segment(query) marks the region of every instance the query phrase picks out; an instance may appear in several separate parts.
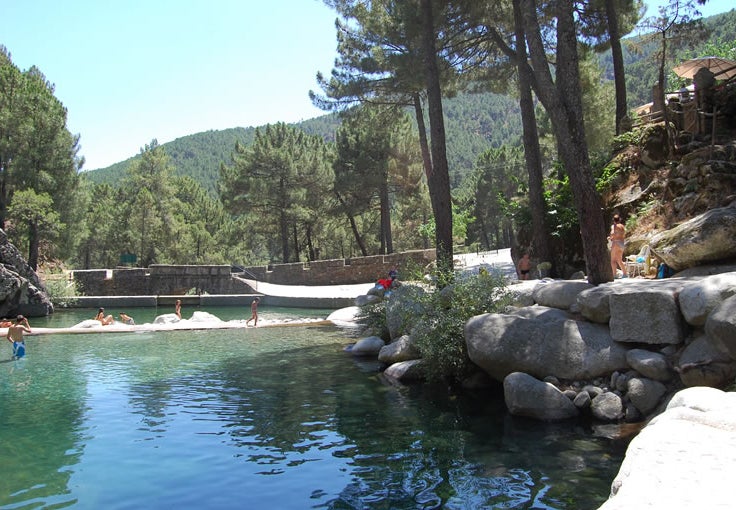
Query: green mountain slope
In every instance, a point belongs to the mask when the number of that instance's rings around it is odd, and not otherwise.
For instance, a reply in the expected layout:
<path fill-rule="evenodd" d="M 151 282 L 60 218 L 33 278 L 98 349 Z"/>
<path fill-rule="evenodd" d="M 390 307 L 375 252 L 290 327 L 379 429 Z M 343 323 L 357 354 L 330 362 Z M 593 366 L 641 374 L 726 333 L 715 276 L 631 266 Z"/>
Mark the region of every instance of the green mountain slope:
<path fill-rule="evenodd" d="M 521 136 L 520 116 L 517 102 L 513 98 L 490 93 L 461 94 L 454 98 L 445 100 L 444 104 L 451 185 L 456 188 L 472 169 L 478 156 L 486 149 L 506 144 L 518 144 Z M 190 176 L 214 194 L 221 162 L 228 163 L 236 141 L 248 146 L 254 138 L 255 128 L 235 128 L 221 130 L 213 130 L 186 136 L 162 145 L 170 156 L 177 175 Z M 653 45 L 644 46 L 633 52 L 628 44 L 625 48 L 625 60 L 629 106 L 634 107 L 651 101 L 652 86 L 656 79 L 656 68 L 650 54 L 658 49 Z M 736 40 L 736 9 L 708 18 L 704 21 L 711 31 L 710 41 Z M 292 124 L 310 134 L 320 135 L 327 141 L 334 141 L 335 131 L 339 125 L 339 120 L 335 114 L 329 114 Z M 135 156 L 105 168 L 90 171 L 85 174 L 94 182 L 116 184 L 132 161 L 139 156 Z M 600 63 L 607 78 L 613 79 L 610 52 L 600 56 Z M 697 48 L 675 52 L 673 61 L 699 54 Z M 637 38 L 631 38 L 630 42 L 636 43 Z M 707 40 L 698 47 L 703 48 Z"/>
<path fill-rule="evenodd" d="M 471 170 L 479 154 L 490 146 L 496 147 L 520 136 L 520 122 L 517 105 L 512 99 L 494 94 L 463 95 L 444 101 L 448 144 L 448 159 L 453 187 L 458 185 L 463 177 Z M 239 127 L 223 130 L 212 130 L 182 137 L 162 145 L 171 158 L 175 175 L 190 176 L 211 192 L 215 192 L 221 162 L 229 163 L 236 141 L 248 146 L 254 140 L 256 127 L 243 128 Z M 292 124 L 309 134 L 322 136 L 326 141 L 334 141 L 335 133 L 340 121 L 334 113 Z M 139 155 L 105 168 L 90 171 L 85 174 L 92 182 L 116 185 L 128 167 Z"/>

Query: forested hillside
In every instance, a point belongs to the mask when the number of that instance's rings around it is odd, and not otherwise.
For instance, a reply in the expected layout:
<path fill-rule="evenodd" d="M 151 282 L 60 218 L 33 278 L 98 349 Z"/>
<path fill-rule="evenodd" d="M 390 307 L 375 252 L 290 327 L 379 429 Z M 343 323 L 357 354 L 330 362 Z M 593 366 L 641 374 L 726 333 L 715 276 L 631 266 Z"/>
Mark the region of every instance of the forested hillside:
<path fill-rule="evenodd" d="M 491 93 L 461 94 L 444 102 L 447 134 L 448 157 L 452 188 L 458 188 L 464 176 L 470 173 L 481 153 L 490 148 L 497 148 L 504 144 L 517 145 L 521 131 L 518 104 L 514 98 Z M 229 163 L 236 141 L 248 146 L 254 140 L 255 127 L 237 128 L 197 133 L 161 145 L 170 156 L 176 175 L 190 176 L 211 192 L 215 192 L 221 162 Z M 651 101 L 652 87 L 656 80 L 657 66 L 653 64 L 653 53 L 659 49 L 654 43 L 642 44 L 639 37 L 631 37 L 624 46 L 629 107 L 635 107 Z M 732 40 L 736 29 L 736 10 L 705 19 L 705 24 L 712 33 L 708 41 Z M 292 124 L 310 134 L 319 135 L 329 142 L 333 141 L 339 120 L 334 113 Z M 86 174 L 93 182 L 114 184 L 133 160 L 136 156 L 106 168 L 94 170 Z M 708 47 L 702 42 L 692 49 L 673 50 L 673 61 L 698 55 Z M 599 57 L 604 76 L 612 80 L 613 72 L 610 51 Z M 151 141 L 141 140 L 141 146 Z"/>
<path fill-rule="evenodd" d="M 453 187 L 457 186 L 465 175 L 471 170 L 479 154 L 490 147 L 497 147 L 505 143 L 516 143 L 520 135 L 520 119 L 516 102 L 510 98 L 490 93 L 478 94 L 466 94 L 447 100 L 444 104 L 448 135 L 448 156 Z M 176 175 L 192 177 L 210 191 L 215 192 L 221 162 L 229 163 L 236 141 L 249 146 L 254 139 L 255 127 L 239 127 L 220 131 L 213 130 L 183 137 L 161 145 L 170 156 Z M 336 130 L 340 122 L 335 113 L 326 115 L 296 123 L 291 125 L 311 135 L 318 135 L 330 142 L 334 141 Z M 140 155 L 136 156 L 102 169 L 91 171 L 86 174 L 94 183 L 107 183 L 114 186 L 127 167 Z"/>
<path fill-rule="evenodd" d="M 530 246 L 536 257 L 574 269 L 593 261 L 592 281 L 603 282 L 609 276 L 602 215 L 579 212 L 605 210 L 595 199 L 623 167 L 610 164 L 613 150 L 641 139 L 641 129 L 614 137 L 616 122 L 621 126 L 628 109 L 617 109 L 609 57 L 604 53 L 607 39 L 600 37 L 596 5 L 580 16 L 590 33 L 577 32 L 568 17 L 566 33 L 582 38 L 579 53 L 561 54 L 559 45 L 535 47 L 529 68 L 539 103 L 531 95 L 531 83 L 520 84 L 502 67 L 508 66 L 479 35 L 505 24 L 489 4 L 467 14 L 473 25 L 461 25 L 451 10 L 443 10 L 442 26 L 457 28 L 463 36 L 439 52 L 428 42 L 434 30 L 430 18 L 402 8 L 389 18 L 383 17 L 385 4 L 370 2 L 370 10 L 343 11 L 346 45 L 339 46 L 332 86 L 317 80 L 327 99 L 354 105 L 367 97 L 376 98 L 341 115 L 327 114 L 291 125 L 278 122 L 265 126 L 237 127 L 188 135 L 160 146 L 157 140 L 141 140 L 141 153 L 108 168 L 80 173 L 79 139 L 66 130 L 66 109 L 53 95 L 53 87 L 36 67 L 23 72 L 12 61 L 11 54 L 0 45 L 0 106 L 0 168 L 4 177 L 0 205 L 9 240 L 27 250 L 29 259 L 86 268 L 113 267 L 135 256 L 135 265 L 224 263 L 249 264 L 344 258 L 434 247 L 448 270 L 454 248 L 487 249 Z M 657 43 L 656 32 L 625 40 L 627 97 L 630 108 L 650 101 L 660 42 L 667 41 L 666 87 L 673 91 L 683 83 L 669 71 L 687 57 L 712 55 L 735 60 L 736 10 L 704 21 L 710 32 L 703 31 L 695 13 L 672 25 L 666 15 L 640 20 L 630 3 L 621 17 L 641 26 L 678 28 Z M 427 140 L 420 137 L 413 111 L 397 111 L 386 104 L 408 104 L 416 100 L 424 112 Z M 443 77 L 432 64 L 435 60 L 453 70 L 460 51 L 473 64 L 453 77 Z M 539 130 L 521 142 L 519 89 L 527 118 Z M 416 50 L 404 33 L 412 23 L 424 30 L 423 44 Z M 546 60 L 576 62 L 553 80 Z M 736 97 L 723 97 L 724 113 L 736 108 Z M 398 43 L 408 59 L 393 60 Z M 632 149 L 627 165 L 637 161 L 639 149 Z M 531 22 L 529 30 L 538 33 L 543 27 Z M 441 99 L 442 89 L 459 93 Z M 584 247 L 596 245 L 596 252 L 584 253 Z M 472 94 L 469 90 L 499 91 Z M 421 75 L 429 83 L 416 83 Z"/>
<path fill-rule="evenodd" d="M 629 37 L 624 42 L 623 47 L 626 72 L 627 98 L 630 109 L 652 101 L 652 88 L 657 81 L 658 68 L 654 60 L 654 54 L 660 50 L 660 42 L 642 42 L 642 37 Z M 728 12 L 703 19 L 709 35 L 705 40 L 698 40 L 689 48 L 668 48 L 668 62 L 679 62 L 685 59 L 709 55 L 712 47 L 716 46 L 721 42 L 733 41 L 736 33 L 736 9 Z M 600 56 L 601 66 L 604 70 L 604 76 L 608 79 L 613 80 L 613 66 L 610 51 Z M 670 89 L 675 90 L 680 87 L 674 87 L 670 85 Z M 674 65 L 668 65 L 667 70 L 671 69 Z"/>

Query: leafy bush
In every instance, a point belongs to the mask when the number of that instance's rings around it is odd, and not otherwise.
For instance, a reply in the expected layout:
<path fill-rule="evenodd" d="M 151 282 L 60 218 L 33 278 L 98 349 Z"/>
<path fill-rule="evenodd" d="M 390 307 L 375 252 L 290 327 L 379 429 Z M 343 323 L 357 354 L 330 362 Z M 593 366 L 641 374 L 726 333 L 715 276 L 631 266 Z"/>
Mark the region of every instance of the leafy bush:
<path fill-rule="evenodd" d="M 642 126 L 623 133 L 616 136 L 613 140 L 612 148 L 614 152 L 618 152 L 629 146 L 641 146 L 643 143 L 648 133 L 648 126 Z"/>
<path fill-rule="evenodd" d="M 654 199 L 648 201 L 641 204 L 634 213 L 629 216 L 626 221 L 625 226 L 626 231 L 630 231 L 634 230 L 637 225 L 639 218 L 646 216 L 658 206 L 658 202 Z"/>
<path fill-rule="evenodd" d="M 63 278 L 48 278 L 44 284 L 49 298 L 55 307 L 65 308 L 74 303 L 76 297 L 80 295 L 77 288 L 75 281 L 68 281 Z"/>
<path fill-rule="evenodd" d="M 421 353 L 426 377 L 429 381 L 448 381 L 459 380 L 469 373 L 470 363 L 464 338 L 464 325 L 472 316 L 499 311 L 508 304 L 509 298 L 505 292 L 506 279 L 502 274 L 493 273 L 457 277 L 454 283 L 443 288 L 436 288 L 422 296 L 422 314 L 414 319 L 412 337 Z M 447 280 L 438 275 L 435 280 L 440 281 Z"/>
<path fill-rule="evenodd" d="M 395 320 L 411 327 L 411 335 L 422 356 L 424 375 L 431 382 L 460 380 L 469 373 L 471 366 L 464 338 L 464 325 L 474 315 L 497 312 L 509 304 L 510 298 L 505 290 L 507 280 L 501 273 L 492 271 L 474 275 L 430 274 L 421 286 L 407 285 L 396 290 L 390 299 L 399 299 L 403 300 L 392 304 L 392 313 Z M 386 308 L 387 300 L 362 306 L 357 317 L 358 322 L 364 326 L 364 334 L 376 335 L 385 339 L 389 338 Z M 445 286 L 441 283 L 455 279 L 453 283 Z"/>
<path fill-rule="evenodd" d="M 357 322 L 363 326 L 363 330 L 365 334 L 378 336 L 385 339 L 389 339 L 386 312 L 386 308 L 385 301 L 378 301 L 362 306 L 356 317 Z"/>

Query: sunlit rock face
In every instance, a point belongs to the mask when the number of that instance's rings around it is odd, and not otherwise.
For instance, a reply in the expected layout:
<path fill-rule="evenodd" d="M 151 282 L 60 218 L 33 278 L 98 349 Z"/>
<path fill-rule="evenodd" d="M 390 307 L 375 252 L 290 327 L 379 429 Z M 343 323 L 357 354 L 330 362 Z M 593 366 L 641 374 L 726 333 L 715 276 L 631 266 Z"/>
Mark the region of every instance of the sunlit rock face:
<path fill-rule="evenodd" d="M 649 244 L 656 255 L 668 265 L 678 271 L 716 261 L 736 259 L 736 244 L 732 242 L 736 234 L 736 207 L 724 207 L 710 210 L 683 223 L 672 229 L 658 233 L 651 239 Z"/>
<path fill-rule="evenodd" d="M 53 313 L 53 306 L 44 288 L 35 272 L 29 266 L 16 247 L 8 241 L 6 233 L 0 229 L 0 317 L 10 317 L 20 314 L 32 317 L 45 316 Z"/>

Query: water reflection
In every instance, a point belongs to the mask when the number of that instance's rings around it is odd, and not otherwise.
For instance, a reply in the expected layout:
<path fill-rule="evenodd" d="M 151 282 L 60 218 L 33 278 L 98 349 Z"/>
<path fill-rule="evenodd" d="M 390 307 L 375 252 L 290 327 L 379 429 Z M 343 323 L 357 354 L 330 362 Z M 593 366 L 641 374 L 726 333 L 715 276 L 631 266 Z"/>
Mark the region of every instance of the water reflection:
<path fill-rule="evenodd" d="M 0 454 L 5 461 L 0 467 L 0 506 L 78 506 L 86 508 L 176 507 L 181 508 L 549 508 L 560 509 L 595 508 L 604 501 L 623 452 L 607 440 L 593 438 L 587 428 L 568 424 L 548 425 L 507 416 L 500 392 L 456 396 L 438 387 L 396 385 L 385 379 L 374 362 L 355 360 L 341 350 L 348 340 L 334 328 L 306 327 L 299 328 L 234 330 L 200 333 L 176 332 L 149 334 L 60 336 L 34 341 L 25 374 L 0 364 Z"/>
<path fill-rule="evenodd" d="M 39 506 L 50 497 L 54 497 L 60 508 L 76 503 L 68 488 L 71 472 L 67 467 L 77 464 L 83 453 L 86 436 L 84 421 L 84 380 L 72 370 L 49 370 L 38 373 L 27 359 L 0 364 L 0 455 L 4 468 L 0 468 L 0 506 L 24 503 Z M 48 384 L 67 389 L 67 395 L 63 399 L 56 398 L 55 391 L 49 388 Z M 37 459 L 45 459 L 42 464 Z"/>

